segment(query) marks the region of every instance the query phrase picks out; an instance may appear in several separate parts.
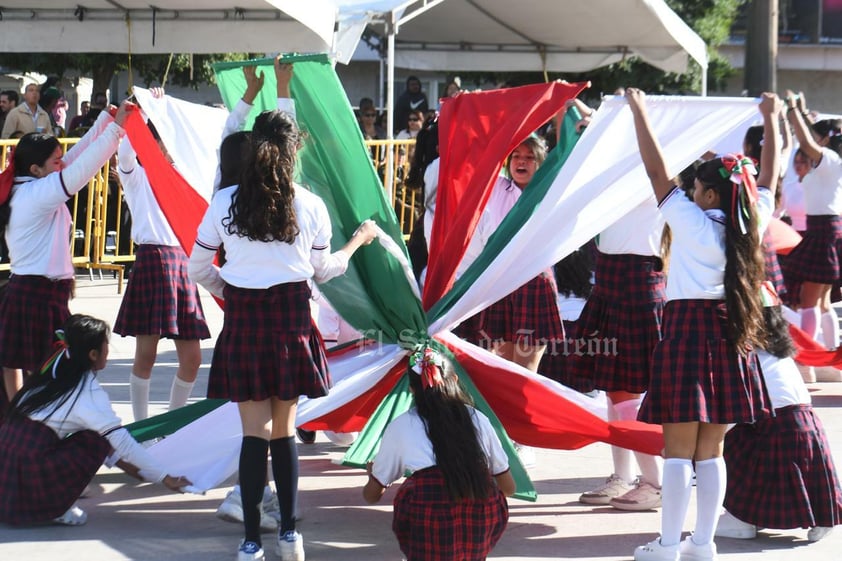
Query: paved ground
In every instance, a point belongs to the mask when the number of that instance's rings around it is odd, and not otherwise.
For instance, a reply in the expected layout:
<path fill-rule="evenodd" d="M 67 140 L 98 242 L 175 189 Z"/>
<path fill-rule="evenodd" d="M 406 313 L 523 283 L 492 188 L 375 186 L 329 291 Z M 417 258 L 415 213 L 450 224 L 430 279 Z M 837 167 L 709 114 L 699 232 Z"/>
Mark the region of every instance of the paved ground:
<path fill-rule="evenodd" d="M 230 561 L 234 559 L 236 546 L 241 536 L 241 526 L 220 521 L 213 514 L 228 488 L 214 489 L 204 496 L 171 494 L 162 486 L 138 483 L 118 471 L 104 469 L 94 478 L 95 490 L 79 504 L 89 512 L 88 524 L 78 528 L 47 526 L 19 529 L 0 525 L 0 561 Z M 596 444 L 577 451 L 538 450 L 538 465 L 529 470 L 540 496 L 535 504 L 512 500 L 509 527 L 490 559 L 511 560 L 580 559 L 594 561 L 630 560 L 635 546 L 655 538 L 659 528 L 659 512 L 625 513 L 606 507 L 589 507 L 577 503 L 578 494 L 597 485 L 612 470 L 608 446 Z M 309 561 L 397 561 L 402 558 L 390 528 L 392 488 L 379 506 L 370 507 L 361 500 L 364 472 L 335 465 L 344 452 L 320 435 L 315 445 L 299 445 L 301 475 L 299 504 L 303 519 L 299 527 L 304 536 Z M 842 528 L 816 545 L 806 541 L 806 529 L 784 531 L 764 530 L 756 540 L 717 539 L 721 561 L 830 561 L 842 558 Z M 110 365 L 100 376 L 123 420 L 131 420 L 127 381 L 133 354 L 133 339 L 112 338 Z M 120 301 L 114 279 L 92 281 L 80 279 L 71 309 L 114 321 Z M 842 465 L 842 384 L 812 384 L 813 403 L 828 432 L 837 465 Z M 164 412 L 175 367 L 174 346 L 163 341 L 152 384 L 151 413 Z M 193 399 L 203 397 L 213 340 L 203 343 L 204 363 Z M 213 336 L 221 327 L 221 313 L 210 299 L 204 301 Z M 685 529 L 692 528 L 696 508 L 692 504 Z M 279 559 L 269 548 L 267 560 Z M 265 535 L 266 543 L 272 543 L 272 536 Z"/>

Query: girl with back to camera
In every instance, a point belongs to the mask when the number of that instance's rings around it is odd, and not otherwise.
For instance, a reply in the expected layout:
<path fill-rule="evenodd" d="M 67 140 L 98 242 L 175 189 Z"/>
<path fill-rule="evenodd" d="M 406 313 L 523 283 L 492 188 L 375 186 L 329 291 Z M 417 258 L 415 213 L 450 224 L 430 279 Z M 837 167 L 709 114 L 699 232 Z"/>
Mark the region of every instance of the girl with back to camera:
<path fill-rule="evenodd" d="M 725 465 L 722 456 L 723 442 L 728 423 L 752 422 L 770 415 L 770 403 L 754 350 L 766 342 L 760 291 L 765 276 L 755 203 L 758 199 L 751 161 L 746 157 L 729 155 L 702 163 L 697 170 L 692 202 L 674 184 L 650 124 L 643 92 L 632 87 L 625 92 L 633 116 L 640 153 L 661 211 L 672 231 L 670 270 L 666 288 L 667 303 L 663 313 L 662 341 L 654 347 L 649 387 L 640 409 L 639 420 L 662 424 L 665 444 L 662 492 L 661 537 L 635 549 L 635 561 L 696 561 L 716 559 L 716 548 L 713 538 L 726 487 Z M 691 493 L 694 465 L 697 491 L 697 511 L 695 532 L 682 542 L 681 535 Z M 765 123 L 774 117 L 765 98 L 760 107 Z"/>
<path fill-rule="evenodd" d="M 0 429 L 0 482 L 0 522 L 11 524 L 27 524 L 52 521 L 64 525 L 80 525 L 86 522 L 87 514 L 74 503 L 109 454 L 111 461 L 131 474 L 149 481 L 159 482 L 177 493 L 191 483 L 184 478 L 170 476 L 128 432 L 114 412 L 107 394 L 98 383 L 95 375 L 106 366 L 108 354 L 109 327 L 104 321 L 86 315 L 76 314 L 69 317 L 57 334 L 59 338 L 58 349 L 37 374 L 28 377 L 22 389 L 13 400 L 7 419 Z"/>
<path fill-rule="evenodd" d="M 283 111 L 266 111 L 257 117 L 252 132 L 250 150 L 242 168 L 239 185 L 217 192 L 200 226 L 189 264 L 189 275 L 215 295 L 225 300 L 225 322 L 216 344 L 209 376 L 208 397 L 228 399 L 238 403 L 243 432 L 239 468 L 245 535 L 238 550 L 238 561 L 263 560 L 259 506 L 264 490 L 267 450 L 271 450 L 273 472 L 282 515 L 276 550 L 284 561 L 304 561 L 303 539 L 296 529 L 295 510 L 298 476 L 298 461 L 294 433 L 298 396 L 319 397 L 327 394 L 330 382 L 322 341 L 310 318 L 310 279 L 321 283 L 344 273 L 355 250 L 375 239 L 376 227 L 372 221 L 365 221 L 340 251 L 330 254 L 331 224 L 324 201 L 292 181 L 301 136 L 293 118 Z M 217 250 L 224 242 L 226 262 L 219 270 L 212 264 Z"/>
<path fill-rule="evenodd" d="M 508 507 L 505 497 L 514 494 L 515 484 L 502 446 L 487 417 L 473 408 L 460 386 L 456 375 L 440 354 L 426 346 L 412 355 L 407 373 L 415 406 L 391 422 L 384 433 L 380 448 L 373 462 L 368 465 L 369 478 L 363 490 L 363 497 L 369 504 L 378 502 L 388 486 L 408 472 L 413 472 L 402 485 L 394 499 L 393 529 L 407 561 L 421 561 L 431 559 L 454 561 L 483 561 L 503 534 L 508 520 Z"/>
<path fill-rule="evenodd" d="M 36 371 L 51 348 L 54 333 L 70 315 L 68 304 L 73 289 L 74 269 L 71 256 L 70 237 L 72 218 L 65 203 L 85 186 L 116 150 L 120 139 L 124 134 L 122 127 L 129 104 L 124 103 L 114 117 L 104 110 L 83 138 L 64 155 L 59 140 L 49 134 L 30 133 L 22 137 L 15 149 L 11 164 L 0 176 L 0 228 L 4 229 L 10 257 L 12 275 L 0 302 L 0 364 L 3 368 L 6 395 L 10 401 L 23 384 L 23 371 Z"/>

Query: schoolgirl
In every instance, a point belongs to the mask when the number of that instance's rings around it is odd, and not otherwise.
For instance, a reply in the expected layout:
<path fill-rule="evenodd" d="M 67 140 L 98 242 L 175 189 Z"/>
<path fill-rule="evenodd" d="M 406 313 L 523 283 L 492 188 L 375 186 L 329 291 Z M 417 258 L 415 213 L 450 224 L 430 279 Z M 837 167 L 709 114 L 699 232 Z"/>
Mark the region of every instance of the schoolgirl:
<path fill-rule="evenodd" d="M 260 535 L 260 504 L 266 477 L 266 455 L 271 448 L 273 472 L 280 504 L 281 520 L 277 549 L 283 561 L 304 560 L 303 542 L 294 518 L 298 476 L 297 450 L 294 439 L 297 396 L 319 397 L 327 394 L 330 382 L 322 341 L 310 318 L 310 278 L 322 283 L 345 272 L 352 253 L 375 238 L 376 228 L 372 221 L 365 221 L 340 251 L 330 254 L 331 225 L 324 201 L 293 182 L 296 152 L 301 138 L 295 122 L 287 113 L 276 110 L 262 113 L 255 121 L 251 138 L 251 149 L 243 165 L 239 186 L 223 189 L 215 195 L 199 229 L 189 264 L 189 276 L 225 301 L 225 320 L 215 348 L 208 383 L 208 397 L 229 399 L 238 403 L 243 432 L 239 469 L 245 531 L 238 553 L 238 561 L 264 559 Z M 215 253 L 224 242 L 227 262 L 219 270 L 212 264 Z"/>
<path fill-rule="evenodd" d="M 51 348 L 54 333 L 70 315 L 68 305 L 72 292 L 74 275 L 69 236 L 72 220 L 65 203 L 86 185 L 116 150 L 123 131 L 122 126 L 129 104 L 124 103 L 112 118 L 108 111 L 102 112 L 95 123 L 80 141 L 64 155 L 56 137 L 40 133 L 31 133 L 23 136 L 16 147 L 10 164 L 0 177 L 0 227 L 4 228 L 11 264 L 11 277 L 0 302 L 0 364 L 3 368 L 5 388 L 8 398 L 12 399 L 23 384 L 23 371 L 36 371 Z"/>
<path fill-rule="evenodd" d="M 571 380 L 591 378 L 593 388 L 607 392 L 609 420 L 635 420 L 637 416 L 642 394 L 648 387 L 652 351 L 660 339 L 662 314 L 666 302 L 664 269 L 661 257 L 661 236 L 665 222 L 653 195 L 598 235 L 596 245 L 597 251 L 594 289 L 578 321 L 574 338 L 586 340 L 594 336 L 616 341 L 616 353 L 574 353 L 567 359 Z M 653 456 L 637 452 L 633 453 L 641 470 L 641 478 L 635 478 L 629 450 L 611 446 L 614 472 L 600 487 L 582 494 L 578 500 L 584 504 L 609 505 L 622 510 L 648 510 L 661 505 L 661 477 L 659 461 Z"/>
<path fill-rule="evenodd" d="M 806 231 L 800 244 L 793 249 L 785 260 L 785 274 L 788 280 L 801 281 L 799 300 L 802 329 L 815 339 L 820 329 L 826 336 L 826 346 L 832 350 L 839 344 L 839 331 L 837 317 L 830 304 L 831 289 L 842 277 L 840 261 L 842 254 L 842 158 L 842 130 L 838 121 L 820 121 L 812 127 L 821 139 L 817 141 L 804 119 L 805 108 L 803 95 L 799 98 L 788 90 L 786 115 L 803 152 L 813 163 L 813 168 L 803 179 L 803 195 L 807 218 Z"/>
<path fill-rule="evenodd" d="M 103 321 L 86 315 L 76 314 L 69 317 L 57 334 L 59 338 L 58 349 L 38 373 L 28 377 L 22 389 L 13 399 L 8 417 L 0 429 L 0 483 L 0 522 L 17 525 L 52 521 L 63 525 L 80 525 L 86 522 L 87 514 L 74 503 L 107 457 L 109 465 L 116 465 L 148 481 L 159 482 L 177 493 L 190 483 L 186 478 L 170 476 L 124 428 L 113 410 L 107 394 L 97 382 L 96 373 L 105 367 L 108 355 L 109 326 Z"/>
<path fill-rule="evenodd" d="M 363 490 L 363 497 L 369 504 L 379 502 L 389 484 L 412 472 L 395 495 L 392 527 L 407 561 L 422 561 L 433 559 L 443 561 L 484 560 L 500 538 L 507 524 L 508 508 L 505 497 L 514 493 L 515 485 L 502 446 L 487 417 L 473 408 L 458 383 L 458 378 L 440 354 L 425 347 L 411 356 L 408 373 L 415 406 L 391 422 L 384 432 L 380 448 L 373 462 L 368 465 L 369 478 Z"/>
<path fill-rule="evenodd" d="M 649 386 L 638 416 L 641 421 L 662 424 L 665 444 L 662 493 L 661 537 L 635 550 L 635 561 L 664 561 L 716 559 L 714 532 L 725 491 L 725 467 L 722 455 L 722 444 L 728 423 L 753 422 L 770 414 L 770 404 L 754 350 L 765 341 L 760 291 L 764 276 L 755 203 L 757 197 L 751 161 L 741 156 L 721 156 L 698 166 L 692 202 L 674 185 L 649 122 L 643 91 L 632 88 L 625 91 L 632 112 L 641 156 L 661 211 L 672 231 L 670 272 L 666 290 L 667 302 L 663 314 L 662 340 L 654 348 Z M 694 464 L 697 490 L 697 518 L 694 534 L 681 542 L 681 534 L 690 496 Z M 775 95 L 767 95 L 760 106 L 765 123 L 777 132 L 777 123 L 771 125 Z"/>
<path fill-rule="evenodd" d="M 136 257 L 114 326 L 114 333 L 135 338 L 135 354 L 129 386 L 133 412 L 135 421 L 147 418 L 151 375 L 157 356 L 158 343 L 162 337 L 174 339 L 178 362 L 178 367 L 171 386 L 169 411 L 185 405 L 194 386 L 201 360 L 200 340 L 210 337 L 196 284 L 187 276 L 187 257 L 156 199 L 145 170 L 140 163 L 130 142 L 126 139 L 121 142 L 118 152 L 118 171 L 125 199 L 132 217 L 132 239 L 137 246 Z M 148 126 L 165 155 L 166 149 L 151 121 Z"/>

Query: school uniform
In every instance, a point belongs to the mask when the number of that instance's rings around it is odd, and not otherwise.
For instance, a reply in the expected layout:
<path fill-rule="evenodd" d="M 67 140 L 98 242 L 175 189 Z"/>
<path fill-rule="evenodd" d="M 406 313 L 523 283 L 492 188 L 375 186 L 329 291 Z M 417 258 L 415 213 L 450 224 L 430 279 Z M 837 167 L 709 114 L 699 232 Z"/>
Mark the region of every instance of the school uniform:
<path fill-rule="evenodd" d="M 753 424 L 738 424 L 726 434 L 724 448 L 728 484 L 724 504 L 725 508 L 739 520 L 765 528 L 786 529 L 790 528 L 831 527 L 842 524 L 842 489 L 822 423 L 812 409 L 810 395 L 792 358 L 781 359 L 763 351 L 758 351 L 764 376 L 775 412 L 775 417 L 763 419 Z"/>
<path fill-rule="evenodd" d="M 132 239 L 137 245 L 136 257 L 114 326 L 113 332 L 123 336 L 156 335 L 171 339 L 190 340 L 206 339 L 210 337 L 196 284 L 189 279 L 187 272 L 187 257 L 156 200 L 145 171 L 138 163 L 136 154 L 128 140 L 122 142 L 118 151 L 118 170 L 126 202 L 132 215 Z"/>
<path fill-rule="evenodd" d="M 0 364 L 5 367 L 35 371 L 52 348 L 55 330 L 61 327 L 70 314 L 68 304 L 72 291 L 74 275 L 70 244 L 72 216 L 64 203 L 85 186 L 114 152 L 124 132 L 107 112 L 103 112 L 89 132 L 63 157 L 64 169 L 42 178 L 23 176 L 15 177 L 9 200 L 11 214 L 5 234 L 9 250 L 11 278 L 0 300 Z"/>
<path fill-rule="evenodd" d="M 250 400 L 260 401 L 274 396 L 287 401 L 304 394 L 312 398 L 326 395 L 331 384 L 321 337 L 311 318 L 309 280 L 324 282 L 346 271 L 349 257 L 344 252 L 330 253 L 331 226 L 326 206 L 320 198 L 299 185 L 294 185 L 295 193 L 293 203 L 299 232 L 293 243 L 252 241 L 227 230 L 229 209 L 239 190 L 238 186 L 221 189 L 214 197 L 199 227 L 196 243 L 188 265 L 191 278 L 225 301 L 224 325 L 216 343 L 209 375 L 208 397 L 229 399 L 236 402 Z M 223 243 L 226 250 L 226 262 L 219 270 L 212 265 L 213 255 Z"/>
<path fill-rule="evenodd" d="M 565 334 L 557 309 L 557 287 L 552 269 L 548 269 L 500 300 L 491 305 L 480 313 L 478 318 L 465 320 L 457 333 L 464 335 L 467 339 L 482 342 L 506 341 L 529 346 L 547 345 L 563 343 Z M 495 184 L 465 255 L 457 268 L 457 278 L 474 262 L 521 195 L 522 191 L 511 179 L 500 177 Z"/>
<path fill-rule="evenodd" d="M 161 482 L 167 473 L 132 436 L 121 426 L 121 422 L 114 412 L 108 397 L 93 373 L 88 372 L 67 401 L 57 408 L 52 404 L 25 417 L 15 415 L 7 418 L 0 428 L 0 494 L 0 522 L 16 525 L 50 521 L 62 515 L 72 506 L 113 448 L 108 465 L 114 465 L 118 459 L 123 459 L 140 468 L 142 477 L 148 481 Z"/>
<path fill-rule="evenodd" d="M 724 213 L 718 209 L 702 210 L 675 186 L 658 206 L 671 227 L 672 235 L 669 276 L 666 288 L 667 303 L 663 311 L 662 338 L 653 351 L 651 376 L 648 390 L 642 402 L 638 417 L 643 422 L 658 423 L 699 422 L 721 424 L 752 422 L 770 415 L 771 408 L 756 354 L 751 351 L 740 353 L 728 338 L 728 318 L 725 300 L 724 276 L 726 263 L 725 246 L 726 230 Z"/>
<path fill-rule="evenodd" d="M 842 211 L 842 158 L 833 149 L 821 148 L 821 162 L 803 178 L 803 190 L 806 215 L 806 231 L 801 242 L 790 252 L 785 261 L 785 275 L 795 281 L 806 281 L 823 284 L 836 285 L 840 279 L 840 256 L 842 256 L 842 219 L 839 215 Z"/>
<path fill-rule="evenodd" d="M 501 537 L 508 521 L 508 507 L 504 493 L 495 487 L 489 497 L 482 499 L 454 501 L 449 495 L 441 470 L 437 467 L 432 445 L 426 433 L 425 423 L 413 407 L 406 413 L 393 420 L 386 429 L 372 468 L 372 475 L 380 485 L 387 487 L 407 473 L 411 473 L 396 494 L 394 501 L 393 528 L 401 549 L 408 561 L 448 561 L 456 559 L 476 561 L 485 559 Z M 505 473 L 509 468 L 507 457 L 488 419 L 481 412 L 469 407 L 479 441 L 488 459 L 489 476 Z"/>
<path fill-rule="evenodd" d="M 570 354 L 568 368 L 571 381 L 592 380 L 588 390 L 623 391 L 642 393 L 648 389 L 652 350 L 660 339 L 662 313 L 666 302 L 663 263 L 659 256 L 664 221 L 653 195 L 600 234 L 598 239 L 594 288 L 577 323 L 574 340 L 593 343 L 585 346 L 590 351 Z"/>

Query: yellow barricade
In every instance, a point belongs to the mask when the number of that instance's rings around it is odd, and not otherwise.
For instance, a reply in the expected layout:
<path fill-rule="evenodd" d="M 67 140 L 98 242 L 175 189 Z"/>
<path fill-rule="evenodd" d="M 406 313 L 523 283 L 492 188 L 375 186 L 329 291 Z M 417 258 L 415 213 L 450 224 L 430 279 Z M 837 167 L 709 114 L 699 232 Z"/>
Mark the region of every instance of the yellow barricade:
<path fill-rule="evenodd" d="M 131 241 L 130 218 L 118 177 L 108 161 L 91 180 L 88 185 L 70 199 L 67 204 L 72 216 L 71 247 L 73 262 L 76 267 L 88 269 L 92 277 L 94 270 L 101 276 L 103 270 L 113 271 L 118 279 L 118 293 L 122 292 L 124 264 L 135 261 L 134 245 Z M 392 188 L 386 191 L 392 195 L 392 203 L 405 238 L 409 236 L 413 225 L 424 206 L 419 193 L 403 185 L 408 173 L 411 153 L 415 144 L 414 140 L 366 141 L 371 152 L 373 163 L 384 182 L 388 149 L 393 152 Z M 0 140 L 0 169 L 5 169 L 13 147 L 18 140 Z M 59 142 L 65 152 L 77 142 L 79 138 L 59 138 Z M 0 271 L 10 270 L 7 255 L 3 255 Z"/>

